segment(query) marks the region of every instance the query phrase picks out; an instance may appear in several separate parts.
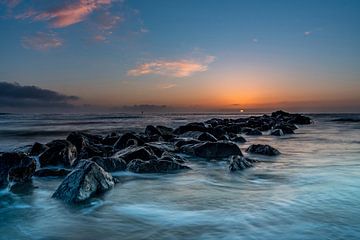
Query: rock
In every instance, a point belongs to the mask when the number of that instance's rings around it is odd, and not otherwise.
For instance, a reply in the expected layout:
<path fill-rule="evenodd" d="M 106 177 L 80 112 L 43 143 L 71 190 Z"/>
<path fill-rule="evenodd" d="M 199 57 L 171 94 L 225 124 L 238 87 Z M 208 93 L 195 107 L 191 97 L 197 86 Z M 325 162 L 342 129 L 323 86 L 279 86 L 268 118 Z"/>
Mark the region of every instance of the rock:
<path fill-rule="evenodd" d="M 126 168 L 126 163 L 123 159 L 119 158 L 103 157 L 99 157 L 97 156 L 90 159 L 89 160 L 94 162 L 96 163 L 106 171 L 109 172 L 120 171 L 124 171 Z"/>
<path fill-rule="evenodd" d="M 236 136 L 232 138 L 231 137 L 231 141 L 239 143 L 245 143 L 246 141 L 246 139 L 244 137 L 240 136 Z"/>
<path fill-rule="evenodd" d="M 102 144 L 105 145 L 112 146 L 118 141 L 120 137 L 116 135 L 110 135 L 108 136 L 107 136 L 103 139 Z"/>
<path fill-rule="evenodd" d="M 280 154 L 280 152 L 276 149 L 268 145 L 256 144 L 252 144 L 254 145 L 249 146 L 246 151 L 247 152 L 255 154 L 258 154 L 270 156 L 275 156 Z"/>
<path fill-rule="evenodd" d="M 162 138 L 166 141 L 168 141 L 174 138 L 175 134 L 174 136 L 173 129 L 168 127 L 162 126 L 156 126 L 156 128 L 161 134 Z"/>
<path fill-rule="evenodd" d="M 94 162 L 87 160 L 82 160 L 76 167 L 63 181 L 52 196 L 54 198 L 62 200 L 68 203 L 78 203 L 86 200 L 95 195 L 106 191 L 113 187 L 115 183 L 112 177 L 109 173 L 105 172 L 99 165 Z"/>
<path fill-rule="evenodd" d="M 249 130 L 246 134 L 246 135 L 251 136 L 258 136 L 262 135 L 262 132 L 256 129 L 253 129 Z"/>
<path fill-rule="evenodd" d="M 42 153 L 49 148 L 44 144 L 40 144 L 42 143 L 35 142 L 32 147 L 29 153 L 30 156 L 36 156 Z"/>
<path fill-rule="evenodd" d="M 220 141 L 216 142 L 207 142 L 196 144 L 183 149 L 188 153 L 199 157 L 208 158 L 223 158 L 228 157 L 232 155 L 238 155 L 242 156 L 242 153 L 240 149 L 235 143 L 226 141 Z"/>
<path fill-rule="evenodd" d="M 186 162 L 185 159 L 173 153 L 167 152 L 165 151 L 160 158 L 160 160 L 165 160 L 176 161 L 180 163 L 184 163 Z"/>
<path fill-rule="evenodd" d="M 171 143 L 165 142 L 149 142 L 151 143 L 146 143 L 145 146 L 149 147 L 154 153 L 157 157 L 161 157 L 161 156 L 165 151 L 170 152 L 175 152 L 176 150 L 175 145 Z"/>
<path fill-rule="evenodd" d="M 19 165 L 13 167 L 9 169 L 8 175 L 8 179 L 10 182 L 23 183 L 31 180 L 32 176 L 33 176 L 36 169 L 36 162 L 33 158 L 29 157 L 24 157 Z"/>
<path fill-rule="evenodd" d="M 36 171 L 35 170 L 34 176 L 39 177 L 62 177 L 67 175 L 72 171 L 67 169 L 61 168 L 43 168 Z"/>
<path fill-rule="evenodd" d="M 76 148 L 78 152 L 81 152 L 82 149 L 87 146 L 92 145 L 98 144 L 102 144 L 103 139 L 101 136 L 95 135 L 90 134 L 82 132 L 74 132 L 70 133 L 66 140 L 67 140 L 73 144 Z"/>
<path fill-rule="evenodd" d="M 282 123 L 280 124 L 276 124 L 274 127 L 274 129 L 281 129 L 284 134 L 294 134 L 294 126 L 293 126 L 289 124 Z M 296 127 L 295 128 L 296 130 Z"/>
<path fill-rule="evenodd" d="M 47 144 L 46 144 L 49 148 L 39 156 L 39 160 L 40 164 L 41 167 L 50 166 L 56 166 L 61 165 L 67 167 L 71 167 L 73 164 L 77 156 L 77 151 L 75 146 L 70 142 L 66 140 L 55 140 L 51 142 Z"/>
<path fill-rule="evenodd" d="M 179 149 L 183 146 L 188 145 L 193 145 L 201 142 L 201 141 L 194 139 L 185 139 L 179 138 L 175 140 L 175 146 L 178 150 Z"/>
<path fill-rule="evenodd" d="M 146 125 L 145 134 L 149 136 L 156 135 L 161 136 L 161 132 L 154 126 L 152 125 L 148 125 L 147 127 Z"/>
<path fill-rule="evenodd" d="M 215 138 L 212 134 L 205 132 L 203 133 L 202 133 L 198 136 L 198 140 L 203 141 L 215 142 L 217 141 L 216 136 Z"/>
<path fill-rule="evenodd" d="M 306 125 L 311 124 L 311 118 L 299 114 L 295 114 L 295 116 L 288 122 L 290 123 L 297 124 Z"/>
<path fill-rule="evenodd" d="M 34 167 L 29 158 L 24 153 L 12 152 L 7 152 L 0 154 L 0 187 L 5 187 L 8 183 L 10 169 L 12 172 L 11 175 L 14 181 L 18 180 L 21 181 L 25 181 L 29 179 L 31 174 L 36 169 L 32 170 L 33 166 Z"/>
<path fill-rule="evenodd" d="M 184 169 L 190 169 L 190 168 L 186 166 L 179 163 L 179 162 L 166 159 L 158 159 L 160 160 L 155 159 L 146 161 L 139 159 L 133 159 L 128 165 L 127 170 L 132 172 L 139 173 L 164 173 L 177 170 Z"/>
<path fill-rule="evenodd" d="M 237 155 L 235 156 L 231 156 L 230 159 L 229 166 L 229 170 L 232 172 L 240 170 L 243 170 L 247 168 L 253 167 L 253 164 L 244 157 L 242 156 Z"/>
<path fill-rule="evenodd" d="M 180 135 L 187 132 L 191 131 L 193 132 L 197 131 L 202 132 L 206 132 L 208 130 L 205 125 L 204 123 L 200 123 L 194 122 L 195 123 L 190 123 L 179 127 L 174 130 L 174 134 Z"/>
<path fill-rule="evenodd" d="M 145 141 L 141 137 L 136 135 L 132 133 L 124 133 L 126 134 L 122 135 L 114 145 L 114 149 L 118 150 L 123 149 L 130 146 L 140 146 L 144 145 Z"/>
<path fill-rule="evenodd" d="M 278 111 L 272 113 L 271 116 L 271 117 L 275 118 L 284 117 L 289 117 L 291 114 L 282 110 L 278 110 Z"/>
<path fill-rule="evenodd" d="M 130 146 L 126 148 L 117 152 L 112 156 L 115 158 L 119 158 L 123 159 L 127 163 L 134 159 L 148 160 L 152 159 L 156 159 L 156 157 L 153 152 L 149 147 L 141 146 L 140 147 L 134 146 Z"/>
<path fill-rule="evenodd" d="M 283 136 L 284 134 L 282 130 L 280 129 L 275 129 L 271 131 L 270 135 L 277 136 Z"/>

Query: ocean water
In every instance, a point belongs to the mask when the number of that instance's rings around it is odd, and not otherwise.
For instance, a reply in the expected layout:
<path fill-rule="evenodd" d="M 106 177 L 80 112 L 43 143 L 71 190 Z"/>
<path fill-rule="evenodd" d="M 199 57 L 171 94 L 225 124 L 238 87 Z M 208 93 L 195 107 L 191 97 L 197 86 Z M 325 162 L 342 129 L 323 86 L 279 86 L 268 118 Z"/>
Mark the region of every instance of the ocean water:
<path fill-rule="evenodd" d="M 0 239 L 160 239 L 338 239 L 360 239 L 360 123 L 333 122 L 330 120 L 344 115 L 310 115 L 314 120 L 314 125 L 300 126 L 295 135 L 280 137 L 265 135 L 258 137 L 246 137 L 247 143 L 238 145 L 244 152 L 247 146 L 254 143 L 267 143 L 280 150 L 282 154 L 276 157 L 251 156 L 261 161 L 252 168 L 236 173 L 228 172 L 226 161 L 206 161 L 194 158 L 188 158 L 192 170 L 169 174 L 134 174 L 126 172 L 115 173 L 123 180 L 110 191 L 82 205 L 70 206 L 50 197 L 61 181 L 59 178 L 36 178 L 26 186 L 16 188 L 11 191 L 7 189 L 0 190 Z M 203 114 L 191 114 L 131 115 L 127 114 L 89 115 L 62 115 L 0 115 L 0 151 L 6 151 L 24 146 L 37 141 L 45 143 L 56 138 L 63 138 L 72 130 L 83 130 L 104 134 L 112 131 L 141 130 L 148 124 L 160 124 L 174 127 L 192 121 L 206 120 L 215 117 L 239 118 L 239 115 Z"/>

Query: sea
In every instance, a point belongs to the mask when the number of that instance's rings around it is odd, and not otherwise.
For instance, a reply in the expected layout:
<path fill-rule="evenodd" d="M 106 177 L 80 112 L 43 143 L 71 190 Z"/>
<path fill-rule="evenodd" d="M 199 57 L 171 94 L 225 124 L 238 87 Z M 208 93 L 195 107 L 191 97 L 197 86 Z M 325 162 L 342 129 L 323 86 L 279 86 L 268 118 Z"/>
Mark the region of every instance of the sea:
<path fill-rule="evenodd" d="M 0 239 L 38 239 L 49 240 L 72 239 L 262 239 L 296 239 L 300 240 L 313 239 L 334 239 L 355 240 L 360 239 L 360 122 L 339 122 L 331 120 L 339 118 L 360 118 L 360 114 L 309 114 L 314 124 L 299 126 L 294 135 L 288 135 L 280 137 L 272 136 L 267 133 L 261 136 L 245 136 L 247 142 L 239 145 L 243 153 L 249 145 L 257 143 L 268 144 L 278 149 L 282 154 L 275 157 L 250 156 L 260 161 L 253 167 L 239 172 L 229 172 L 226 161 L 206 160 L 186 156 L 191 170 L 167 174 L 137 174 L 126 172 L 113 173 L 122 180 L 113 189 L 83 204 L 69 205 L 50 197 L 62 180 L 61 178 L 33 178 L 32 182 L 25 185 L 0 190 Z M 82 131 L 105 135 L 112 132 L 143 131 L 147 124 L 175 127 L 190 122 L 207 120 L 215 117 L 224 118 L 236 118 L 249 116 L 244 113 L 184 113 L 138 114 L 118 113 L 116 114 L 0 114 L 0 152 L 26 149 L 35 142 L 45 143 L 55 139 L 64 139 L 72 131 Z"/>

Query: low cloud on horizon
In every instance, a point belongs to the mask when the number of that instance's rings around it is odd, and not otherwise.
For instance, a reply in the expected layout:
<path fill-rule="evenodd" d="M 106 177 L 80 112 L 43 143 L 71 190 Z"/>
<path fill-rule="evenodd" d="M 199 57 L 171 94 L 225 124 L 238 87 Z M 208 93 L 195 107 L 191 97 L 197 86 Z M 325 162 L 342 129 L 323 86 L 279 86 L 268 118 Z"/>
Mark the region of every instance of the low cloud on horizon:
<path fill-rule="evenodd" d="M 67 108 L 75 106 L 71 103 L 80 99 L 78 96 L 73 96 L 67 95 L 51 90 L 41 88 L 33 85 L 29 86 L 24 86 L 17 83 L 0 82 L 0 107 L 3 108 L 61 108 Z"/>

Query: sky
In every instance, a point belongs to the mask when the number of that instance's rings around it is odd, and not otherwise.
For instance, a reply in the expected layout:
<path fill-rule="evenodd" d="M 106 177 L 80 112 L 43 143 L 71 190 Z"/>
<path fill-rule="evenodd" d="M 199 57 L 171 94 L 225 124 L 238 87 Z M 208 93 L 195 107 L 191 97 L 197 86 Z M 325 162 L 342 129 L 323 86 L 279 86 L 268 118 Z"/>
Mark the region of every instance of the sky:
<path fill-rule="evenodd" d="M 291 111 L 314 112 L 360 112 L 360 0 L 279 0 L 275 1 L 259 0 L 69 0 L 62 1 L 28 0 L 0 0 L 0 111 L 88 111 L 157 110 L 174 111 L 178 110 L 195 111 L 269 111 L 282 108 Z"/>

